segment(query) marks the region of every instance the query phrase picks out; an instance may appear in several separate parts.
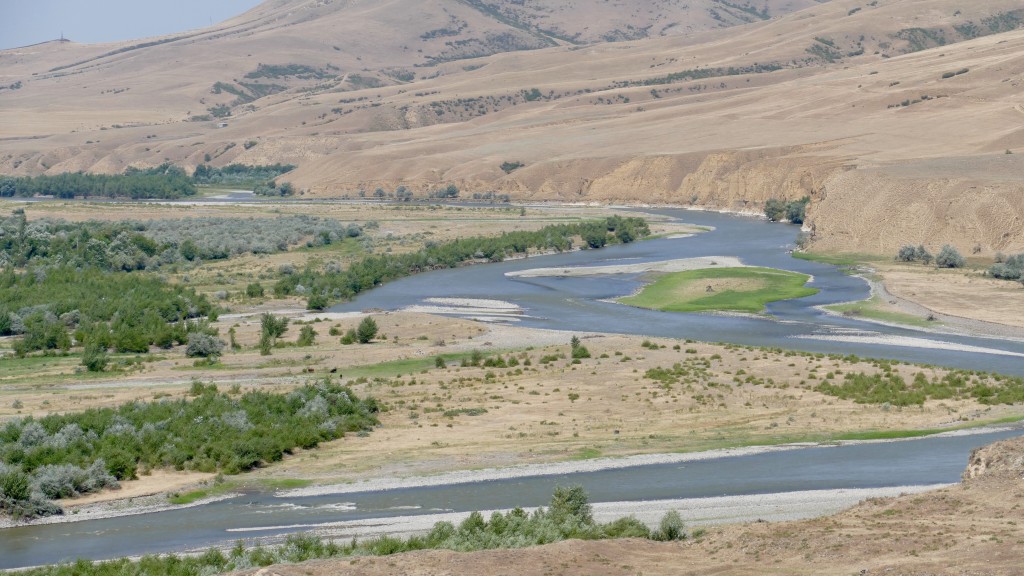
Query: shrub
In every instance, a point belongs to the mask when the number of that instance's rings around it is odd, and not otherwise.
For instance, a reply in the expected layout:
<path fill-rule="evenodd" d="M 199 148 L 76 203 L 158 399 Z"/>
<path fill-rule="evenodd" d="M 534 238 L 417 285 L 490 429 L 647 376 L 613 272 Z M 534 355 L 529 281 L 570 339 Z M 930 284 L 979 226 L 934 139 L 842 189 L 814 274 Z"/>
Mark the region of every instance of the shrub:
<path fill-rule="evenodd" d="M 254 282 L 247 285 L 245 295 L 251 298 L 256 298 L 263 297 L 265 293 L 263 286 L 260 283 Z"/>
<path fill-rule="evenodd" d="M 499 166 L 506 174 L 508 174 L 524 166 L 523 162 L 516 161 L 512 162 L 506 161 Z"/>
<path fill-rule="evenodd" d="M 915 247 L 911 245 L 903 245 L 899 250 L 895 258 L 898 262 L 914 262 L 917 258 L 916 254 L 917 254 Z"/>
<path fill-rule="evenodd" d="M 676 510 L 669 510 L 662 518 L 659 525 L 659 529 L 652 535 L 653 540 L 668 541 L 682 540 L 686 538 L 685 527 L 682 518 Z"/>
<path fill-rule="evenodd" d="M 932 254 L 921 244 L 916 249 L 915 258 L 920 261 L 926 265 L 930 264 L 932 262 L 933 258 Z"/>
<path fill-rule="evenodd" d="M 306 325 L 300 329 L 299 336 L 297 340 L 297 346 L 304 347 L 315 345 L 315 339 L 318 334 L 312 326 Z"/>
<path fill-rule="evenodd" d="M 356 330 L 356 338 L 359 343 L 364 344 L 371 342 L 376 336 L 378 332 L 378 327 L 376 322 L 371 316 L 367 316 L 361 321 Z"/>
<path fill-rule="evenodd" d="M 589 350 L 581 344 L 580 339 L 574 335 L 570 342 L 572 359 L 584 359 L 592 357 Z"/>
<path fill-rule="evenodd" d="M 8 467 L 0 462 L 0 501 L 7 499 L 15 501 L 24 500 L 28 500 L 30 496 L 30 481 L 28 476 L 19 469 L 12 467 Z"/>
<path fill-rule="evenodd" d="M 949 244 L 943 246 L 935 260 L 937 266 L 941 268 L 960 268 L 965 265 L 965 261 L 958 251 Z"/>
<path fill-rule="evenodd" d="M 92 372 L 103 372 L 106 368 L 108 364 L 108 360 L 105 347 L 98 343 L 94 342 L 90 342 L 85 345 L 82 361 L 82 365 L 86 367 L 87 371 Z"/>
<path fill-rule="evenodd" d="M 220 356 L 225 345 L 223 341 L 209 334 L 194 332 L 188 335 L 188 341 L 186 351 L 186 356 L 191 357 L 214 358 Z"/>

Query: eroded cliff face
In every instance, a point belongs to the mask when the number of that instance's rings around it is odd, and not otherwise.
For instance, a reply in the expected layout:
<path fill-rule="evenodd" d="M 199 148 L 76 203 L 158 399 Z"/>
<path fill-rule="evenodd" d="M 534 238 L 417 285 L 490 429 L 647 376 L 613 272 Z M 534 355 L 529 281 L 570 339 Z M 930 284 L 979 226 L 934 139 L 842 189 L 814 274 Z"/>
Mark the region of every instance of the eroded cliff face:
<path fill-rule="evenodd" d="M 997 252 L 1012 254 L 1024 251 L 1024 185 L 1017 180 L 1016 172 L 1024 169 L 1024 159 L 985 157 L 858 168 L 853 160 L 833 155 L 829 145 L 815 145 L 622 158 L 585 158 L 536 162 L 505 175 L 490 162 L 437 169 L 405 161 L 392 178 L 379 178 L 380 170 L 349 165 L 343 179 L 335 175 L 328 185 L 311 183 L 312 194 L 333 196 L 381 187 L 388 191 L 404 184 L 419 195 L 454 182 L 466 197 L 476 192 L 507 194 L 515 201 L 654 204 L 676 205 L 760 214 L 767 199 L 811 198 L 805 229 L 809 231 L 812 250 L 892 255 L 904 244 L 923 244 L 934 252 L 949 243 L 962 253 L 990 259 Z M 414 178 L 397 176 L 413 172 Z"/>
<path fill-rule="evenodd" d="M 881 170 L 856 170 L 834 174 L 826 184 L 820 201 L 814 204 L 809 221 L 815 228 L 814 247 L 820 250 L 837 251 L 856 251 L 879 254 L 895 254 L 900 246 L 923 244 L 934 251 L 946 244 L 954 245 L 962 254 L 989 258 L 997 252 L 1009 254 L 1024 251 L 1024 185 L 1011 181 L 895 175 Z"/>
<path fill-rule="evenodd" d="M 1001 477 L 1024 480 L 1024 438 L 1014 438 L 1001 441 L 973 450 L 969 458 L 968 465 L 961 477 L 965 482 L 982 477 Z"/>

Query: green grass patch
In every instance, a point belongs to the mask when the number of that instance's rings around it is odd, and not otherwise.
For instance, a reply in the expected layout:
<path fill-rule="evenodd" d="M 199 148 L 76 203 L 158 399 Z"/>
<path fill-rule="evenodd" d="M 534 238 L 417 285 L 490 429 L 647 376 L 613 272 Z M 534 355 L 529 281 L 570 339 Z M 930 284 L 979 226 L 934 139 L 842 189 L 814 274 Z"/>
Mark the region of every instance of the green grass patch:
<path fill-rule="evenodd" d="M 602 456 L 602 451 L 597 448 L 591 447 L 582 449 L 572 458 L 575 460 L 586 460 L 598 458 Z"/>
<path fill-rule="evenodd" d="M 286 490 L 302 488 L 312 485 L 312 481 L 304 479 L 295 479 L 290 478 L 286 479 L 264 479 L 259 482 L 261 485 L 269 489 L 278 490 Z"/>
<path fill-rule="evenodd" d="M 885 305 L 876 295 L 871 298 L 863 301 L 825 306 L 825 309 L 848 316 L 897 324 L 921 327 L 926 327 L 939 325 L 939 323 L 909 314 L 881 309 Z"/>
<path fill-rule="evenodd" d="M 657 310 L 679 312 L 720 311 L 761 312 L 767 303 L 813 295 L 819 291 L 815 288 L 809 288 L 805 286 L 810 277 L 804 274 L 777 269 L 753 267 L 735 268 L 710 268 L 661 275 L 637 295 L 619 299 L 620 303 Z"/>
<path fill-rule="evenodd" d="M 792 257 L 802 260 L 830 264 L 838 266 L 855 266 L 867 262 L 872 262 L 889 261 L 890 259 L 882 257 L 878 255 L 862 253 L 825 253 L 803 252 L 793 252 Z"/>

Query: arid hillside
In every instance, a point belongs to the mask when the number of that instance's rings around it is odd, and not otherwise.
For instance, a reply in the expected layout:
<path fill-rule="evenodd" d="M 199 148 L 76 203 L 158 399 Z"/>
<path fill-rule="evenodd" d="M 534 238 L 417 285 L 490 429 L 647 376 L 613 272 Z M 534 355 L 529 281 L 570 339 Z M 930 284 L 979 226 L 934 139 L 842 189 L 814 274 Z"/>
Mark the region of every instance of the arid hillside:
<path fill-rule="evenodd" d="M 392 0 L 381 2 L 275 0 L 213 28 L 127 43 L 83 46 L 59 41 L 0 53 L 0 173 L 110 172 L 168 161 L 183 165 L 288 162 L 299 166 L 287 178 L 307 196 L 368 196 L 405 186 L 418 195 L 455 183 L 465 195 L 493 192 L 521 200 L 670 203 L 756 212 L 767 198 L 811 196 L 809 226 L 819 249 L 890 253 L 903 243 L 951 244 L 982 256 L 1024 250 L 1024 28 L 1024 12 L 1016 0 L 969 3 L 958 0 L 779 0 L 747 4 L 722 0 L 618 2 Z"/>

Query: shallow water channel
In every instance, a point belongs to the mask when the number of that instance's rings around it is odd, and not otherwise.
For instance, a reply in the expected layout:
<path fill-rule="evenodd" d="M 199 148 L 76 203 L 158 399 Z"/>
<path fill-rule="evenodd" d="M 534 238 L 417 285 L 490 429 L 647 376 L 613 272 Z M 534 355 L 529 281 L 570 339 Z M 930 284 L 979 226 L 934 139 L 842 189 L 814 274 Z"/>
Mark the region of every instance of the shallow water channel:
<path fill-rule="evenodd" d="M 411 488 L 365 493 L 281 498 L 269 493 L 251 493 L 196 508 L 108 519 L 14 528 L 0 531 L 0 569 L 71 560 L 79 557 L 100 558 L 197 549 L 212 546 L 227 547 L 239 539 L 262 538 L 313 530 L 326 524 L 343 521 L 411 515 L 546 505 L 555 486 L 581 484 L 594 502 L 630 501 L 756 494 L 842 488 L 875 488 L 957 482 L 972 448 L 1024 433 L 1019 429 L 971 435 L 934 437 L 904 441 L 806 448 L 759 454 L 562 475 L 525 477 L 453 485 Z"/>
<path fill-rule="evenodd" d="M 869 298 L 867 282 L 845 274 L 838 267 L 793 258 L 790 254 L 798 229 L 794 226 L 770 223 L 754 218 L 686 210 L 661 210 L 657 213 L 714 230 L 685 238 L 648 240 L 631 244 L 424 273 L 398 280 L 362 294 L 350 302 L 333 307 L 330 311 L 395 310 L 431 303 L 434 298 L 497 299 L 520 306 L 522 315 L 514 319 L 518 325 L 552 329 L 619 333 L 680 338 L 882 358 L 1019 375 L 1024 375 L 1024 342 L 929 333 L 922 330 L 895 327 L 827 314 L 814 307 Z M 644 284 L 644 274 L 618 274 L 584 277 L 507 277 L 505 273 L 531 269 L 652 262 L 706 256 L 733 256 L 750 265 L 778 268 L 809 274 L 819 294 L 805 298 L 771 303 L 765 316 L 661 312 L 631 307 L 607 301 L 634 292 Z"/>

